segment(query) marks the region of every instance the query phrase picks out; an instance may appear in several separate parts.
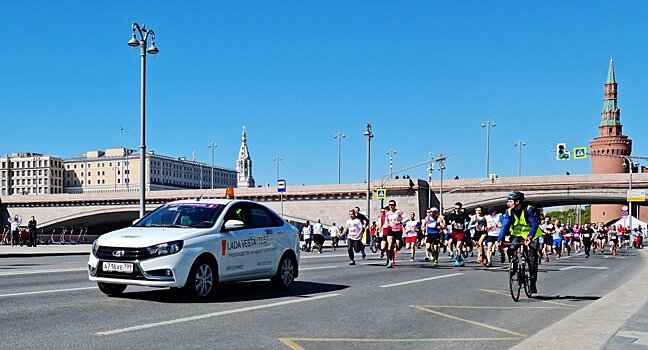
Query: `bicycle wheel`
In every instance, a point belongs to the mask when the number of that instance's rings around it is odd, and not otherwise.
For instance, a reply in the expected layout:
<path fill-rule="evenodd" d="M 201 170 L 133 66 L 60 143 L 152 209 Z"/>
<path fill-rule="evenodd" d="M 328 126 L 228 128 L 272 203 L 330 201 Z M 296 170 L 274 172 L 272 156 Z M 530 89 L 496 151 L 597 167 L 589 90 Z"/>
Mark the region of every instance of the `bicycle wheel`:
<path fill-rule="evenodd" d="M 516 266 L 516 260 L 510 261 L 509 270 L 509 281 L 510 291 L 512 298 L 515 302 L 518 302 L 520 294 L 521 287 L 519 275 Z"/>
<path fill-rule="evenodd" d="M 532 298 L 532 294 L 530 291 L 530 283 L 529 285 L 530 279 L 530 274 L 527 268 L 525 263 L 522 263 L 520 267 L 519 274 L 523 284 L 525 294 L 528 298 Z"/>
<path fill-rule="evenodd" d="M 371 244 L 370 249 L 372 253 L 376 253 L 378 250 L 378 242 L 374 239 L 373 238 Z"/>

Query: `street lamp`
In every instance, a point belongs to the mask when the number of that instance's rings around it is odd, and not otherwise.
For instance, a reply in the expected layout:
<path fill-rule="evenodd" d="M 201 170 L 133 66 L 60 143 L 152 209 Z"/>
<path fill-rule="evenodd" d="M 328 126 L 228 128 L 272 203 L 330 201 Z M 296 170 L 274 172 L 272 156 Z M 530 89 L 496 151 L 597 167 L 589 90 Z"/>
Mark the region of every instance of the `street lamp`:
<path fill-rule="evenodd" d="M 486 177 L 489 178 L 490 174 L 490 129 L 491 127 L 495 127 L 496 125 L 495 121 L 487 120 L 488 121 L 482 123 L 481 126 L 486 129 Z"/>
<path fill-rule="evenodd" d="M 390 175 L 390 179 L 392 179 L 393 173 L 393 156 L 398 152 L 394 151 L 396 150 L 390 149 L 385 153 L 388 155 L 389 155 L 389 161 Z"/>
<path fill-rule="evenodd" d="M 282 156 L 277 155 L 273 160 L 274 161 L 276 162 L 276 179 L 278 183 L 279 177 L 279 162 L 283 160 Z"/>
<path fill-rule="evenodd" d="M 211 172 L 211 189 L 214 189 L 214 155 L 215 149 L 219 146 L 213 142 L 210 142 L 208 145 L 209 148 L 211 148 L 212 161 Z"/>
<path fill-rule="evenodd" d="M 433 153 L 429 152 L 430 159 L 429 163 L 428 172 L 428 205 L 427 209 L 431 208 L 431 188 L 432 174 L 434 170 L 434 164 Z"/>
<path fill-rule="evenodd" d="M 147 53 L 153 56 L 160 52 L 155 45 L 155 35 L 154 30 L 146 29 L 144 24 L 141 26 L 137 23 L 132 23 L 132 38 L 128 41 L 128 45 L 134 49 L 140 46 L 141 66 L 141 131 L 140 158 L 140 218 L 145 215 L 145 192 L 146 170 L 146 166 L 145 162 L 146 158 L 145 127 L 145 111 L 146 89 L 146 57 Z M 151 37 L 151 45 L 147 48 L 149 34 Z M 136 37 L 137 33 L 139 36 L 139 41 Z"/>
<path fill-rule="evenodd" d="M 628 167 L 629 169 L 629 190 L 632 190 L 632 185 L 633 163 L 631 157 L 624 156 L 624 161 L 623 165 Z M 628 201 L 629 226 L 632 231 L 632 202 Z"/>
<path fill-rule="evenodd" d="M 518 177 L 521 177 L 521 172 L 522 152 L 522 147 L 527 145 L 526 144 L 523 140 L 519 140 L 515 142 L 513 146 L 516 147 L 518 147 Z"/>
<path fill-rule="evenodd" d="M 370 149 L 371 140 L 374 136 L 372 132 L 372 127 L 370 123 L 367 123 L 366 130 L 363 134 L 367 139 L 367 174 L 366 178 L 367 186 L 367 218 L 371 224 L 370 205 L 371 196 L 370 173 Z M 370 243 L 370 236 L 368 233 L 366 236 L 366 243 Z"/>
<path fill-rule="evenodd" d="M 442 154 L 441 153 L 437 159 L 438 164 L 439 162 L 440 180 L 440 193 L 439 195 L 440 212 L 442 216 L 444 212 L 443 191 L 443 173 L 446 168 L 445 166 L 446 156 Z"/>
<path fill-rule="evenodd" d="M 338 184 L 341 184 L 341 142 L 344 137 L 345 139 L 345 137 L 344 133 L 338 132 L 332 138 L 337 139 L 338 143 Z"/>

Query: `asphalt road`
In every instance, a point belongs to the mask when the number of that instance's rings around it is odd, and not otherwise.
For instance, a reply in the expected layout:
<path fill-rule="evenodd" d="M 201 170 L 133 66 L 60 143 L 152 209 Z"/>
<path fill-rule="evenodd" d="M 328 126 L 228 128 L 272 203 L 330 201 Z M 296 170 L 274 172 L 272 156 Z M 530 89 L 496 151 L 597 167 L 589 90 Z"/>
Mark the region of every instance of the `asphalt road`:
<path fill-rule="evenodd" d="M 619 256 L 595 255 L 586 260 L 582 254 L 540 265 L 539 297 L 514 303 L 509 295 L 506 271 L 499 263 L 490 270 L 470 262 L 463 268 L 452 267 L 450 260 L 442 259 L 440 268 L 435 269 L 423 261 L 409 262 L 403 253 L 395 269 L 385 269 L 383 260 L 372 254 L 355 266 L 348 266 L 345 250 L 328 251 L 323 254 L 302 253 L 300 278 L 289 292 L 275 292 L 267 280 L 221 285 L 217 299 L 208 303 L 186 303 L 169 290 L 129 287 L 121 297 L 106 297 L 88 280 L 85 266 L 87 258 L 79 256 L 0 258 L 0 348 L 15 349 L 53 347 L 69 349 L 161 348 L 272 349 L 397 349 L 404 347 L 410 349 L 500 349 L 509 347 L 606 294 L 632 277 L 636 271 L 638 258 L 634 250 L 623 250 Z"/>

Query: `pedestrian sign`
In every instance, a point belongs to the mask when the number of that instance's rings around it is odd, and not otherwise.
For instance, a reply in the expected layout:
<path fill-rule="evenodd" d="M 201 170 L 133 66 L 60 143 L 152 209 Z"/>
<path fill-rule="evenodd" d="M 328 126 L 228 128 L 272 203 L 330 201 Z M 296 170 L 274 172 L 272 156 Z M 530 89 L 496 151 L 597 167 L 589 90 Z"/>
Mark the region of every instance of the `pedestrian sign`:
<path fill-rule="evenodd" d="M 386 199 L 386 189 L 382 188 L 378 188 L 376 192 L 377 199 Z"/>
<path fill-rule="evenodd" d="M 284 179 L 280 179 L 278 180 L 277 181 L 277 191 L 280 193 L 286 192 L 286 180 Z"/>
<path fill-rule="evenodd" d="M 573 158 L 576 159 L 583 159 L 587 158 L 587 148 L 585 147 L 577 147 L 573 149 L 573 154 L 574 154 Z"/>

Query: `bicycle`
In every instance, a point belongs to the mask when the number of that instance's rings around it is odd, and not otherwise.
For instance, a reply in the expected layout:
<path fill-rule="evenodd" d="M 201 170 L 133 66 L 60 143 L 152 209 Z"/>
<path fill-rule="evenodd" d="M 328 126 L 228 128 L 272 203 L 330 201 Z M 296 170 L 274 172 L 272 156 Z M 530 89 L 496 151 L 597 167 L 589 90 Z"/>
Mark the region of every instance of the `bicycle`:
<path fill-rule="evenodd" d="M 372 253 L 377 253 L 378 249 L 379 251 L 380 241 L 381 243 L 380 237 L 375 236 L 377 235 L 372 235 L 371 238 L 370 249 Z"/>
<path fill-rule="evenodd" d="M 510 291 L 512 298 L 515 302 L 519 302 L 520 292 L 523 287 L 524 289 L 525 295 L 531 299 L 532 294 L 530 291 L 530 274 L 527 267 L 527 263 L 529 261 L 527 243 L 523 241 L 516 243 L 511 243 L 508 245 L 514 244 L 517 246 L 513 251 L 508 270 Z"/>

